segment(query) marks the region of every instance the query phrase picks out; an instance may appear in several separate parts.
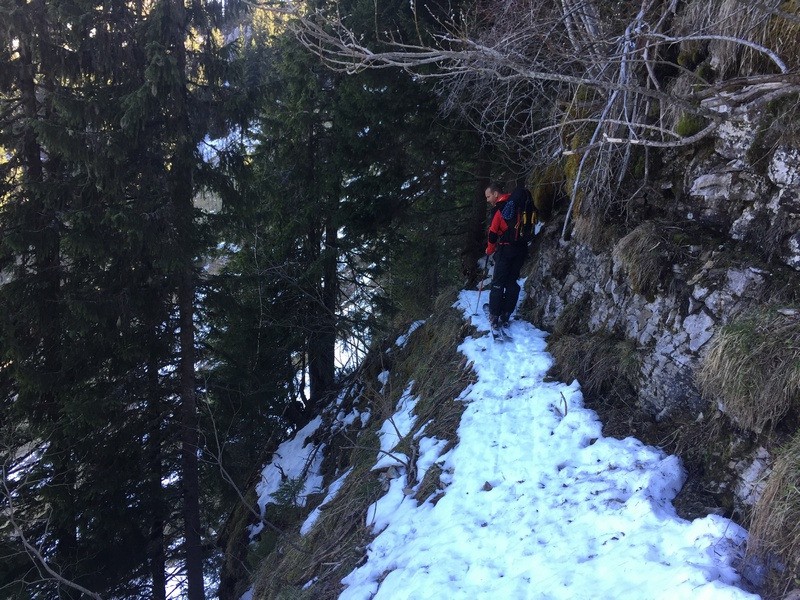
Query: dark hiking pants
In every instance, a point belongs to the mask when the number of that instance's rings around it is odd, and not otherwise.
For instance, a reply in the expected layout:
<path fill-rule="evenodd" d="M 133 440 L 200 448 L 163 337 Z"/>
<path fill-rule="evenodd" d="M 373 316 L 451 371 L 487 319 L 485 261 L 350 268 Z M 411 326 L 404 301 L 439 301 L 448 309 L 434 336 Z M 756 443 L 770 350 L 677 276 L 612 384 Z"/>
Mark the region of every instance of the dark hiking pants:
<path fill-rule="evenodd" d="M 489 299 L 489 312 L 494 317 L 499 317 L 506 322 L 516 306 L 520 291 L 520 287 L 517 282 L 521 269 L 526 257 L 525 249 L 515 252 L 502 246 L 495 255 L 495 263 Z"/>

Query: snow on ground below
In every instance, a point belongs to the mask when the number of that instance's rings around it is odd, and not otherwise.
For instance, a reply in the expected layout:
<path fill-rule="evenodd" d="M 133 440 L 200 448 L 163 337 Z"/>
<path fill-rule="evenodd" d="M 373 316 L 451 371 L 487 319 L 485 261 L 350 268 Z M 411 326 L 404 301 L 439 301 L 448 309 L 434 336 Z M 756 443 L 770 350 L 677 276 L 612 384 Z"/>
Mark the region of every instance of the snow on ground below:
<path fill-rule="evenodd" d="M 343 600 L 502 599 L 733 599 L 758 598 L 735 587 L 740 579 L 732 564 L 741 554 L 747 533 L 731 521 L 713 515 L 690 522 L 678 517 L 671 503 L 685 479 L 679 460 L 630 437 L 623 440 L 603 437 L 596 412 L 584 408 L 579 385 L 542 381 L 553 359 L 546 351 L 545 334 L 524 321 L 513 321 L 510 330 L 514 341 L 493 343 L 487 335 L 466 339 L 459 349 L 474 365 L 478 380 L 460 397 L 467 405 L 458 432 L 459 444 L 442 456 L 443 442 L 423 437 L 417 465 L 420 475 L 435 462 L 441 464 L 446 491 L 437 503 L 418 503 L 404 491 L 405 476 L 393 480 L 386 495 L 371 508 L 367 517 L 377 536 L 367 549 L 367 561 L 344 578 Z M 481 332 L 489 331 L 485 317 L 473 315 L 478 292 L 463 291 L 456 304 Z M 405 423 L 409 417 L 409 397 L 405 394 L 396 419 Z"/>

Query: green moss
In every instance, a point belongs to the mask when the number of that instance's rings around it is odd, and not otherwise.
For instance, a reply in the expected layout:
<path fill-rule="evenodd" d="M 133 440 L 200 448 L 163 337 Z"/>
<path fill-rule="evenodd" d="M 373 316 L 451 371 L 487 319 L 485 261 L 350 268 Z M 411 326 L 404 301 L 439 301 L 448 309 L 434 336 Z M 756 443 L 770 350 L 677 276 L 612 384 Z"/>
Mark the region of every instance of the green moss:
<path fill-rule="evenodd" d="M 713 68 L 708 61 L 706 61 L 697 66 L 699 67 L 694 71 L 698 78 L 706 82 L 711 82 L 715 77 L 715 73 Z"/>
<path fill-rule="evenodd" d="M 565 176 L 562 166 L 558 163 L 552 163 L 544 167 L 534 170 L 529 175 L 526 183 L 531 193 L 534 204 L 539 212 L 540 218 L 545 221 L 549 220 L 554 210 L 555 204 L 558 198 L 563 195 L 563 189 Z"/>
<path fill-rule="evenodd" d="M 675 126 L 675 132 L 682 137 L 689 137 L 701 131 L 705 125 L 705 122 L 703 118 L 689 113 L 684 113 L 678 120 Z"/>
<path fill-rule="evenodd" d="M 689 49 L 682 49 L 678 55 L 676 61 L 678 65 L 688 70 L 693 71 L 698 64 L 703 61 L 703 56 L 698 48 L 691 48 Z"/>

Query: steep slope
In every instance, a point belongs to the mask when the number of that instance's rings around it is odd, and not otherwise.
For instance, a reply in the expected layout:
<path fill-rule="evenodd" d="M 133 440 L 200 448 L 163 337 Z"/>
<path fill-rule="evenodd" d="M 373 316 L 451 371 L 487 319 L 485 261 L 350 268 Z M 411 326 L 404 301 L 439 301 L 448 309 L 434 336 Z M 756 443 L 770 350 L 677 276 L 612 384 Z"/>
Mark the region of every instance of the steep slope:
<path fill-rule="evenodd" d="M 269 557 L 247 598 L 336 598 L 746 598 L 733 563 L 740 558 L 746 533 L 727 519 L 712 515 L 689 522 L 678 517 L 671 503 L 686 477 L 678 459 L 633 439 L 605 438 L 596 412 L 584 408 L 580 385 L 551 381 L 545 376 L 553 361 L 546 350 L 545 333 L 522 321 L 512 323 L 513 342 L 491 342 L 484 318 L 473 314 L 478 292 L 461 292 L 456 307 L 477 330 L 461 330 L 455 344 L 466 359 L 473 375 L 449 390 L 450 400 L 431 405 L 431 373 L 451 373 L 435 353 L 414 359 L 414 353 L 441 345 L 430 342 L 453 333 L 460 315 L 451 310 L 432 318 L 410 336 L 407 355 L 375 375 L 378 393 L 399 386 L 383 419 L 373 402 L 350 412 L 346 393 L 338 400 L 334 422 L 346 426 L 368 424 L 357 437 L 358 460 L 340 465 L 327 475 L 324 494 L 308 497 L 316 507 L 279 548 L 282 558 Z M 319 428 L 313 439 L 302 454 L 311 457 L 324 442 Z M 367 380 L 361 380 L 361 399 L 371 395 Z M 329 445 L 340 425 L 334 425 L 327 436 Z M 357 490 L 373 485 L 369 499 Z M 279 497 L 275 486 L 261 490 Z M 405 351 L 403 338 L 393 351 Z M 421 383 L 408 375 L 428 377 Z M 455 356 L 448 345 L 451 368 Z M 267 466 L 265 482 L 274 468 Z M 440 419 L 452 421 L 444 429 Z"/>

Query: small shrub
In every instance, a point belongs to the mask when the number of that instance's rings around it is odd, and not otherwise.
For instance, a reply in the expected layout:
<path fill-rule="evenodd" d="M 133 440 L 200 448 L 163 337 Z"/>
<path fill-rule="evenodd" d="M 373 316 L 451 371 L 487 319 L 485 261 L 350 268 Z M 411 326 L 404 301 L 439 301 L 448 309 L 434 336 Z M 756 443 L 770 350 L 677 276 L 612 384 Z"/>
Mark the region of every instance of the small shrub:
<path fill-rule="evenodd" d="M 305 485 L 305 477 L 289 478 L 282 481 L 277 490 L 271 495 L 277 505 L 283 506 L 292 507 L 301 505 L 300 499 Z"/>
<path fill-rule="evenodd" d="M 780 420 L 791 411 L 797 411 L 800 392 L 800 318 L 789 311 L 779 311 L 773 307 L 744 315 L 719 331 L 698 373 L 698 381 L 701 392 L 706 396 L 722 402 L 726 412 L 743 427 L 758 433 L 767 428 L 774 428 Z"/>

